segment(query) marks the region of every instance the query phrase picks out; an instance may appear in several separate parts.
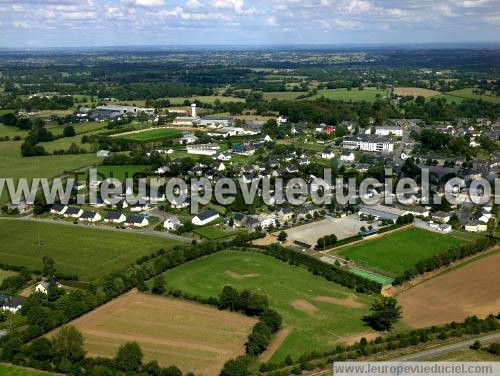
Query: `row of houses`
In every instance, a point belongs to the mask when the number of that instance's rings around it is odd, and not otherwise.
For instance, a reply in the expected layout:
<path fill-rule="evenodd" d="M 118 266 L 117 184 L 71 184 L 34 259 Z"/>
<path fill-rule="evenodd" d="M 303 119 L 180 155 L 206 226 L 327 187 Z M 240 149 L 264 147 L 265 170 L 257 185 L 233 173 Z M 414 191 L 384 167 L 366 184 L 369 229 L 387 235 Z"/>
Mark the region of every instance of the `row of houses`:
<path fill-rule="evenodd" d="M 373 152 L 390 153 L 394 151 L 394 146 L 395 144 L 393 140 L 387 137 L 374 135 L 368 135 L 358 135 L 344 138 L 342 146 L 344 149 L 353 150 L 357 150 Z"/>
<path fill-rule="evenodd" d="M 149 225 L 149 221 L 146 216 L 138 215 L 128 215 L 118 212 L 107 212 L 104 218 L 97 212 L 84 210 L 78 207 L 73 207 L 60 204 L 54 204 L 50 211 L 53 214 L 61 216 L 65 218 L 72 218 L 80 221 L 92 223 L 100 222 L 101 220 L 107 223 L 116 224 L 123 224 L 127 226 L 143 228 Z"/>

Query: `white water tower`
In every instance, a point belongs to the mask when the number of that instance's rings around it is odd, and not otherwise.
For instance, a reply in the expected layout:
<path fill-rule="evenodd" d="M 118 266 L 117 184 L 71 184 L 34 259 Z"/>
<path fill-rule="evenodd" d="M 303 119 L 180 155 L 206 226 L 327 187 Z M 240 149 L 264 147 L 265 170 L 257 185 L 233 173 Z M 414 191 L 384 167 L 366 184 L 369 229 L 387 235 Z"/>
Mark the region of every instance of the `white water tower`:
<path fill-rule="evenodd" d="M 194 103 L 191 105 L 192 111 L 192 118 L 196 118 L 197 117 L 196 108 L 197 107 L 196 103 Z"/>

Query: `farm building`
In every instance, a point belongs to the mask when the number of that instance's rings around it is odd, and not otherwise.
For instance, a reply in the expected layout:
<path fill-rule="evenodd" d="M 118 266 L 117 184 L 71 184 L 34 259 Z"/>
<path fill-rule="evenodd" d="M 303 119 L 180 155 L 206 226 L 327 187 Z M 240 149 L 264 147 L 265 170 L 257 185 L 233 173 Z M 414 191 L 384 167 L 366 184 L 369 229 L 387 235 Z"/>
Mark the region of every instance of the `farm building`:
<path fill-rule="evenodd" d="M 192 222 L 192 224 L 199 226 L 202 226 L 211 222 L 219 218 L 219 214 L 216 210 L 212 209 L 202 213 L 198 214 L 197 216 L 193 217 Z"/>
<path fill-rule="evenodd" d="M 9 298 L 3 302 L 2 309 L 2 310 L 7 311 L 9 311 L 14 314 L 18 312 L 22 307 L 23 301 L 23 299 L 19 297 L 15 298 Z"/>

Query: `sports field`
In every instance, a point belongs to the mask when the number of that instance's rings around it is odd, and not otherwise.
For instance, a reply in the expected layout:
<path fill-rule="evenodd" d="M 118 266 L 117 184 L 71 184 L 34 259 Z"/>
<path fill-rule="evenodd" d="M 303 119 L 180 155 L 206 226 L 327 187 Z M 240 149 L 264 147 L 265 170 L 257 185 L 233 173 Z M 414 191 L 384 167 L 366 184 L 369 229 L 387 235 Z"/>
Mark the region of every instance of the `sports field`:
<path fill-rule="evenodd" d="M 166 288 L 171 289 L 179 289 L 192 295 L 207 297 L 217 297 L 225 285 L 231 285 L 240 290 L 246 289 L 268 295 L 270 306 L 278 311 L 283 317 L 284 335 L 276 346 L 274 354 L 267 354 L 272 362 L 279 362 L 285 359 L 288 354 L 295 358 L 313 349 L 319 351 L 330 349 L 338 342 L 351 342 L 364 336 L 368 337 L 374 334 L 362 324 L 361 317 L 366 314 L 373 297 L 361 295 L 314 275 L 303 269 L 280 262 L 269 256 L 253 252 L 224 251 L 180 266 L 166 273 Z"/>
<path fill-rule="evenodd" d="M 81 331 L 84 337 L 84 347 L 89 356 L 114 357 L 120 345 L 130 341 L 138 341 L 144 354 L 144 361 L 157 360 L 161 366 L 177 365 L 184 373 L 193 372 L 197 375 L 217 376 L 226 361 L 245 353 L 244 345 L 253 326 L 258 320 L 240 314 L 224 311 L 208 306 L 181 300 L 142 294 L 133 291 L 116 299 L 77 319 L 69 324 Z"/>
<path fill-rule="evenodd" d="M 375 88 L 366 88 L 363 90 L 358 90 L 358 88 L 352 88 L 351 90 L 345 89 L 333 89 L 319 90 L 317 95 L 310 97 L 306 99 L 315 99 L 323 97 L 334 100 L 351 101 L 355 102 L 362 101 L 372 102 L 378 99 L 383 99 L 387 94 L 387 90 L 378 90 Z"/>
<path fill-rule="evenodd" d="M 100 230 L 69 224 L 56 224 L 30 221 L 24 220 L 0 219 L 0 261 L 9 264 L 23 266 L 33 269 L 42 269 L 42 257 L 47 255 L 53 258 L 56 264 L 56 269 L 66 274 L 76 274 L 83 280 L 98 278 L 115 271 L 121 270 L 141 256 L 149 254 L 162 248 L 166 249 L 176 244 L 174 240 L 132 233 L 124 231 Z"/>
<path fill-rule="evenodd" d="M 409 325 L 416 328 L 442 324 L 454 321 L 462 321 L 467 317 L 473 315 L 483 318 L 491 314 L 497 315 L 500 310 L 500 302 L 499 295 L 500 275 L 498 271 L 500 267 L 500 253 L 497 252 L 485 257 L 480 257 L 450 270 L 404 291 L 397 296 L 399 302 L 403 308 L 403 321 Z"/>
<path fill-rule="evenodd" d="M 32 369 L 19 367 L 0 363 L 0 375 L 5 376 L 51 376 L 51 375 L 55 376 L 56 374 L 36 370 Z"/>
<path fill-rule="evenodd" d="M 408 229 L 402 230 L 371 240 L 367 240 L 349 247 L 342 248 L 335 252 L 336 255 L 352 260 L 358 265 L 389 277 L 395 277 L 412 267 L 419 261 L 427 258 L 444 251 L 453 246 L 457 246 L 465 241 L 464 239 L 454 235 L 445 235 L 413 227 Z"/>
<path fill-rule="evenodd" d="M 181 138 L 181 133 L 179 130 L 171 128 L 162 128 L 160 129 L 154 129 L 125 135 L 122 137 L 131 140 L 145 142 L 150 142 L 158 140 L 166 139 L 171 138 Z"/>

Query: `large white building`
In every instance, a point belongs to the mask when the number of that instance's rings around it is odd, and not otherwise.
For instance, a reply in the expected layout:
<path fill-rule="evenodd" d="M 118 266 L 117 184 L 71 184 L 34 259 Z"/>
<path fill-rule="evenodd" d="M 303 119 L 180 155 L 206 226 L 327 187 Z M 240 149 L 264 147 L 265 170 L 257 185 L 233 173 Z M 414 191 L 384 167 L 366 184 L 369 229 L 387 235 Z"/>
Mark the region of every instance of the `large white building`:
<path fill-rule="evenodd" d="M 199 125 L 203 126 L 212 127 L 227 127 L 231 126 L 234 124 L 233 117 L 215 115 L 209 115 L 204 117 L 199 120 Z"/>
<path fill-rule="evenodd" d="M 201 155 L 205 155 L 212 156 L 216 154 L 220 148 L 221 147 L 217 144 L 213 143 L 208 143 L 210 144 L 202 144 L 188 145 L 187 148 L 187 152 L 188 154 Z"/>
<path fill-rule="evenodd" d="M 343 139 L 343 149 L 379 152 L 389 153 L 394 151 L 394 142 L 389 138 L 384 137 L 380 136 L 368 135 L 360 135 L 358 136 L 350 137 Z"/>
<path fill-rule="evenodd" d="M 111 119 L 123 115 L 132 115 L 136 116 L 141 113 L 145 113 L 153 115 L 155 110 L 154 108 L 143 108 L 132 106 L 110 106 L 104 105 L 106 106 L 97 106 L 94 112 L 94 117 L 104 119 Z"/>
<path fill-rule="evenodd" d="M 402 137 L 403 135 L 403 128 L 395 126 L 381 126 L 375 128 L 375 135 L 382 136 L 388 136 L 393 135 L 398 137 Z"/>

